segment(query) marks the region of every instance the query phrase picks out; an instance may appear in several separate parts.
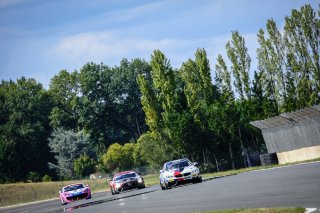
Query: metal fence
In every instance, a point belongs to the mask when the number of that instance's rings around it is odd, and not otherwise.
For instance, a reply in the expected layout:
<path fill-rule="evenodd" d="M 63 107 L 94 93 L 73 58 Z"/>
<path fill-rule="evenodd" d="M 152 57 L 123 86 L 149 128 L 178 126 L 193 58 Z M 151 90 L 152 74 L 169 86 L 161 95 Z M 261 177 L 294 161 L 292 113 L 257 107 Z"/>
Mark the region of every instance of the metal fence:
<path fill-rule="evenodd" d="M 267 148 L 269 153 L 290 151 L 306 147 L 316 146 L 320 145 L 320 104 L 312 107 L 302 109 L 294 112 L 288 113 L 284 113 L 278 116 L 264 120 L 250 122 L 250 124 L 260 129 L 261 129 Z"/>

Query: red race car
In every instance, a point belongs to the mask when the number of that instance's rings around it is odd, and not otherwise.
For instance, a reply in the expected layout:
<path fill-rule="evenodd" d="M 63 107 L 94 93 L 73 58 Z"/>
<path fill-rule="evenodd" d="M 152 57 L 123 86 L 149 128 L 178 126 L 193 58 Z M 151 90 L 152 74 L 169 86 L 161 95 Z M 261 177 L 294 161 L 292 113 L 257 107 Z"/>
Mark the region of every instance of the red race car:
<path fill-rule="evenodd" d="M 140 173 L 138 175 L 136 172 L 132 171 L 124 171 L 114 175 L 109 184 L 111 191 L 112 195 L 117 194 L 122 191 L 125 190 L 136 188 L 141 189 L 141 188 L 145 188 L 145 185 L 144 180 Z"/>

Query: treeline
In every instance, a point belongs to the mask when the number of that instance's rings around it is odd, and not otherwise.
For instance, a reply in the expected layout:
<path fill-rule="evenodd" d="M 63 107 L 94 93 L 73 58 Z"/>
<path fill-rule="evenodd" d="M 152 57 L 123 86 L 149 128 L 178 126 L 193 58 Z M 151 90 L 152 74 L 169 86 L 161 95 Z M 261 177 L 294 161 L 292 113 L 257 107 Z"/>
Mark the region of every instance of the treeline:
<path fill-rule="evenodd" d="M 85 176 L 97 170 L 111 171 L 147 166 L 158 169 L 163 162 L 174 158 L 187 157 L 200 163 L 205 170 L 220 170 L 246 166 L 245 153 L 266 151 L 260 131 L 249 125 L 250 121 L 263 119 L 308 106 L 320 103 L 320 63 L 319 54 L 320 32 L 320 8 L 316 11 L 308 4 L 297 10 L 293 10 L 290 16 L 285 17 L 284 29 L 279 29 L 272 19 L 268 20 L 265 29 L 260 29 L 257 35 L 259 46 L 256 54 L 258 65 L 254 70 L 253 79 L 250 79 L 251 61 L 244 39 L 237 31 L 232 32 L 231 40 L 226 43 L 227 58 L 219 56 L 211 67 L 205 49 L 198 49 L 193 59 L 188 59 L 178 70 L 171 67 L 169 59 L 159 50 L 154 50 L 149 63 L 142 59 L 122 60 L 119 66 L 111 67 L 103 64 L 87 63 L 79 71 L 69 72 L 64 70 L 52 78 L 49 89 L 45 90 L 41 84 L 32 79 L 21 78 L 16 81 L 3 81 L 0 85 L 0 181 L 39 180 L 41 177 L 67 179 Z"/>

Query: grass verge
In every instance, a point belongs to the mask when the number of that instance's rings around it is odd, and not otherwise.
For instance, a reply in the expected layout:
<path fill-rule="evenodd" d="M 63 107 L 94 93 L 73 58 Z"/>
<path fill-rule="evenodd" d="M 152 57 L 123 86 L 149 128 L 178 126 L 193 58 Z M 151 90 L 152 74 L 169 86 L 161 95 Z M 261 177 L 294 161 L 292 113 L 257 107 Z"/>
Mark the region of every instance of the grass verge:
<path fill-rule="evenodd" d="M 196 212 L 199 213 L 304 213 L 305 211 L 305 209 L 301 207 L 294 207 L 292 208 L 264 208 L 246 209 L 239 209 L 221 210 L 208 211 L 200 212 Z"/>
<path fill-rule="evenodd" d="M 107 189 L 107 184 L 106 179 L 98 179 L 94 180 L 85 180 L 63 181 L 56 182 L 54 181 L 50 182 L 28 183 L 0 184 L 0 207 L 18 204 L 50 199 L 59 197 L 59 190 L 64 186 L 73 183 L 77 183 L 81 182 L 85 184 L 88 184 L 93 192 L 104 191 Z"/>

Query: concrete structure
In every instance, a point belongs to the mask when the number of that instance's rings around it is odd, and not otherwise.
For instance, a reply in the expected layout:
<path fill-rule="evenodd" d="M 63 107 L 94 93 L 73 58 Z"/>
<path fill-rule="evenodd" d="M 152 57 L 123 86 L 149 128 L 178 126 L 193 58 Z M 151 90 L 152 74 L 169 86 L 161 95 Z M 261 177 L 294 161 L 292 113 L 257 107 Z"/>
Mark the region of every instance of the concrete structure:
<path fill-rule="evenodd" d="M 260 129 L 261 130 L 269 153 L 276 153 L 280 164 L 303 161 L 313 159 L 320 158 L 320 104 L 312 107 L 302 109 L 294 112 L 281 114 L 281 115 L 264 120 L 250 122 L 250 124 Z"/>

